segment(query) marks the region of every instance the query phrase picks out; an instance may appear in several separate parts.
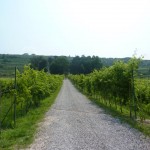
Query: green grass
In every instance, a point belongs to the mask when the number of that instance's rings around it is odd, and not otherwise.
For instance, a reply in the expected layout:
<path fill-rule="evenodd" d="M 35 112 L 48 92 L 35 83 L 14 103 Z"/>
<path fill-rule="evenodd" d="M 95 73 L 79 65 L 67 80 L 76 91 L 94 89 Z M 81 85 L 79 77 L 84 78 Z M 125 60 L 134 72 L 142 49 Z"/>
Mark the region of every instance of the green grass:
<path fill-rule="evenodd" d="M 119 120 L 123 123 L 127 123 L 132 127 L 140 131 L 141 132 L 145 133 L 143 134 L 150 137 L 150 124 L 145 124 L 130 118 L 129 114 L 129 110 L 127 108 L 123 107 L 122 110 L 123 110 L 121 114 L 120 110 L 120 106 L 118 104 L 117 108 L 119 109 L 117 109 L 112 105 L 110 108 L 109 104 L 107 105 L 101 101 L 97 99 L 92 99 L 94 98 L 89 97 L 89 99 L 100 107 L 104 109 L 106 113 L 116 118 L 121 119 Z"/>
<path fill-rule="evenodd" d="M 16 121 L 16 127 L 13 129 L 2 130 L 1 134 L 0 135 L 0 150 L 7 150 L 18 149 L 28 147 L 26 146 L 30 144 L 33 142 L 34 136 L 36 132 L 38 127 L 38 123 L 43 119 L 46 112 L 54 102 L 59 92 L 61 87 L 59 87 L 55 93 L 54 93 L 49 97 L 45 99 L 41 102 L 41 106 L 37 108 L 30 110 L 27 114 L 27 115 L 21 118 L 18 118 Z"/>

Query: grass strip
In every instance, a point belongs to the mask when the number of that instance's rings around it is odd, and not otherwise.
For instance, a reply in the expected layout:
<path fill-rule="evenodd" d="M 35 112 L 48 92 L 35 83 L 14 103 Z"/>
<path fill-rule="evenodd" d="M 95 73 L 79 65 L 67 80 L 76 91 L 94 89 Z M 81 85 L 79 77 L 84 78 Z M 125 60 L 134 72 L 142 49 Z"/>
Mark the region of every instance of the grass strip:
<path fill-rule="evenodd" d="M 13 129 L 7 129 L 2 131 L 0 136 L 0 150 L 6 150 L 19 149 L 27 147 L 27 145 L 31 144 L 33 142 L 35 133 L 36 133 L 38 127 L 38 123 L 43 119 L 45 114 L 49 109 L 54 102 L 60 90 L 61 86 L 51 95 L 51 96 L 47 98 L 42 101 L 40 107 L 30 110 L 27 114 L 27 115 L 21 118 L 18 118 L 16 121 L 16 127 Z"/>

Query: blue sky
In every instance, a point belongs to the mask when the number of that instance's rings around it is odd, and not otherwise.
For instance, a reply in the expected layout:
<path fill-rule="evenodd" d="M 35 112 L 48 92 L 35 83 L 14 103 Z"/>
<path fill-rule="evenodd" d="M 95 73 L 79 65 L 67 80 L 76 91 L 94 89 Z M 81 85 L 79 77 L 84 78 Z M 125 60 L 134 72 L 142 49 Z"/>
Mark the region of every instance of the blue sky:
<path fill-rule="evenodd" d="M 83 55 L 87 56 L 90 55 L 96 55 L 102 57 L 130 57 L 136 52 L 138 56 L 144 55 L 145 59 L 150 59 L 150 0 L 0 0 L 0 53 L 11 54 L 22 54 L 24 53 L 46 55 L 64 55 L 68 56 Z"/>

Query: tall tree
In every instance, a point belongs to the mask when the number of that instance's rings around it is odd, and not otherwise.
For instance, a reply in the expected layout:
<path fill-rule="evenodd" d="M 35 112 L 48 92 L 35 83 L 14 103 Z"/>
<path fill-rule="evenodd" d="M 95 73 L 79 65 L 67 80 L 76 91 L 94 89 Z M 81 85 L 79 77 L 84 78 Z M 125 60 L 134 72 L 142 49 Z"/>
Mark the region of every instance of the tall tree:
<path fill-rule="evenodd" d="M 87 74 L 91 73 L 94 69 L 98 69 L 102 68 L 102 64 L 100 58 L 97 56 L 90 57 L 92 56 L 85 57 L 83 54 L 80 58 L 79 56 L 74 57 L 70 65 L 70 73 L 73 74 Z"/>
<path fill-rule="evenodd" d="M 30 61 L 31 65 L 31 68 L 38 70 L 43 70 L 43 68 L 45 72 L 47 72 L 47 68 L 48 64 L 47 65 L 47 60 L 41 56 L 33 56 Z"/>
<path fill-rule="evenodd" d="M 66 56 L 58 56 L 60 57 L 55 57 L 50 66 L 50 72 L 53 74 L 67 74 L 68 72 L 69 66 L 69 62 Z"/>

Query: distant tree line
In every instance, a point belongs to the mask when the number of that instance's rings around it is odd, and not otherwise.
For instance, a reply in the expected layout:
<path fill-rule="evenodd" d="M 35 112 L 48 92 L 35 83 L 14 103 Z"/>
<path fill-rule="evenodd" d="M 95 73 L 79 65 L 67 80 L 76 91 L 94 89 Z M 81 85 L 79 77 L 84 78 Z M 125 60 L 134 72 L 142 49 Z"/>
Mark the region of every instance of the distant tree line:
<path fill-rule="evenodd" d="M 83 55 L 83 56 L 68 57 L 64 56 L 41 56 L 33 54 L 31 55 L 30 55 L 26 53 L 22 55 L 14 54 L 0 54 L 0 76 L 13 76 L 14 74 L 14 69 L 16 65 L 19 70 L 19 71 L 23 71 L 23 66 L 28 64 L 30 63 L 32 68 L 36 69 L 37 70 L 42 70 L 42 68 L 45 72 L 49 72 L 53 74 L 69 74 L 67 73 L 75 74 L 79 74 L 84 73 L 82 74 L 87 74 L 91 72 L 95 69 L 100 69 L 103 65 L 103 67 L 107 67 L 111 66 L 117 61 L 122 61 L 126 63 L 130 59 L 129 57 L 123 58 L 101 58 L 97 56 L 87 57 Z M 138 74 L 141 75 L 150 76 L 150 60 L 142 60 L 142 61 L 139 66 Z"/>
<path fill-rule="evenodd" d="M 98 69 L 102 68 L 102 64 L 101 59 L 97 56 L 89 56 L 87 57 L 83 55 L 83 56 L 70 57 L 62 56 L 53 56 L 47 57 L 37 56 L 33 56 L 30 61 L 31 67 L 32 68 L 38 70 L 44 70 L 45 72 L 49 72 L 53 74 L 69 74 L 67 73 L 76 74 L 87 74 L 91 73 L 94 69 Z"/>
<path fill-rule="evenodd" d="M 101 60 L 98 56 L 94 56 L 90 57 L 90 56 L 87 57 L 83 56 L 81 57 L 77 56 L 73 58 L 70 64 L 70 73 L 73 74 L 87 74 L 91 73 L 94 69 L 98 69 L 102 68 L 102 65 Z"/>

